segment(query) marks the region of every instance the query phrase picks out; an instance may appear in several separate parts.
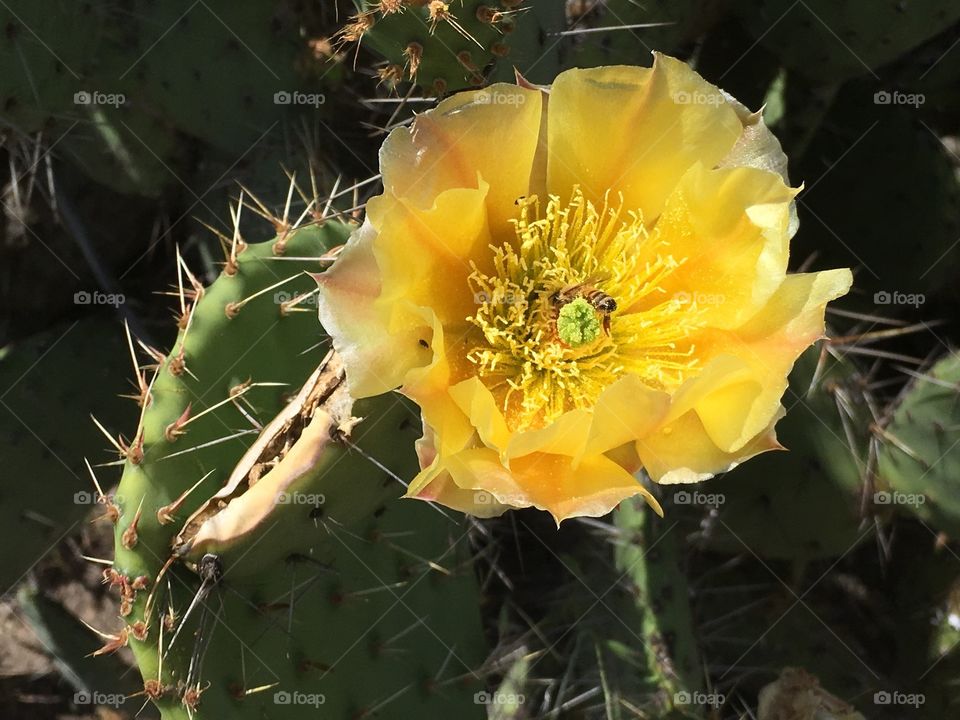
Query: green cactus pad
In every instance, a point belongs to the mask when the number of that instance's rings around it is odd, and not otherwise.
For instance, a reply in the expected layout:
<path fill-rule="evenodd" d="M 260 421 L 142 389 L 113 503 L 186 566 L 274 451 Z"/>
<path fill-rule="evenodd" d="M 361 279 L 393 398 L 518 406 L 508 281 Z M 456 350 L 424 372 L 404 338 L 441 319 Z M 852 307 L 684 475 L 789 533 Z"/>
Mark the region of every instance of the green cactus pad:
<path fill-rule="evenodd" d="M 905 2 L 901 0 L 819 0 L 796 4 L 790 0 L 752 0 L 731 6 L 746 28 L 766 47 L 776 54 L 785 66 L 821 83 L 836 83 L 861 75 L 870 74 L 955 23 L 960 17 L 960 6 L 949 3 L 925 2 Z"/>
<path fill-rule="evenodd" d="M 275 242 L 243 246 L 232 254 L 220 278 L 202 291 L 152 386 L 142 425 L 142 460 L 127 463 L 119 492 L 124 504 L 116 532 L 116 559 L 113 569 L 126 596 L 124 639 L 131 645 L 150 693 L 165 719 L 187 717 L 316 717 L 359 718 L 389 713 L 408 718 L 419 712 L 480 716 L 483 706 L 471 704 L 472 694 L 484 687 L 476 671 L 485 655 L 477 610 L 477 587 L 466 552 L 465 527 L 427 504 L 397 499 L 403 490 L 396 478 L 411 477 L 417 465 L 412 443 L 420 433 L 418 417 L 392 394 L 353 405 L 351 413 L 363 421 L 330 432 L 320 460 L 268 508 L 269 512 L 250 532 L 196 548 L 184 546 L 181 559 L 174 558 L 172 546 L 188 518 L 221 487 L 257 434 L 250 418 L 266 425 L 328 354 L 328 342 L 317 324 L 309 272 L 326 266 L 314 259 L 344 242 L 351 226 L 329 222 L 297 229 Z M 249 482 L 254 490 L 270 476 L 266 468 Z M 145 578 L 138 592 L 125 589 L 137 578 Z M 179 507 L 170 505 L 200 481 Z"/>
<path fill-rule="evenodd" d="M 960 407 L 960 355 L 950 354 L 913 381 L 894 410 L 889 424 L 883 429 L 879 463 L 880 483 L 876 500 L 895 509 L 914 515 L 934 529 L 953 538 L 960 537 Z"/>

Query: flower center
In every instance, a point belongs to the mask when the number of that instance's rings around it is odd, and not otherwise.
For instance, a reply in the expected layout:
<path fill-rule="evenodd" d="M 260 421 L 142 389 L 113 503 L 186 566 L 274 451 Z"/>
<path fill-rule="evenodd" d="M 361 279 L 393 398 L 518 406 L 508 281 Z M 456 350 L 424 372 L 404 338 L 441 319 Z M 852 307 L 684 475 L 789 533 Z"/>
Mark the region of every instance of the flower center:
<path fill-rule="evenodd" d="M 469 280 L 479 309 L 468 320 L 479 332 L 467 356 L 500 405 L 512 430 L 542 427 L 570 409 L 592 406 L 602 391 L 624 373 L 636 374 L 653 387 L 670 390 L 697 369 L 689 336 L 702 325 L 702 312 L 681 293 L 669 297 L 662 285 L 683 262 L 669 253 L 669 244 L 647 232 L 640 214 L 607 201 L 598 209 L 576 188 L 568 204 L 551 195 L 543 212 L 537 196 L 518 199 L 519 217 L 514 220 L 515 240 L 492 247 L 492 270 L 484 273 L 474 265 Z"/>
<path fill-rule="evenodd" d="M 581 297 L 577 297 L 573 301 L 561 306 L 556 321 L 557 333 L 561 341 L 572 347 L 577 347 L 593 342 L 600 336 L 602 329 L 601 323 L 594 308 L 585 300 Z"/>

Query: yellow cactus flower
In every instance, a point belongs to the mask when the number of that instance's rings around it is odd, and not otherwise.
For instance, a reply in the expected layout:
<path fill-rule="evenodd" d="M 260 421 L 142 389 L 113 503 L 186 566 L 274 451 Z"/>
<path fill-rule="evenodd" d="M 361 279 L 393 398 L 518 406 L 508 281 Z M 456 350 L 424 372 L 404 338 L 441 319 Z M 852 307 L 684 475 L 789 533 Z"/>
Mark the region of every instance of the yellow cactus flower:
<path fill-rule="evenodd" d="M 407 494 L 484 517 L 511 507 L 538 507 L 557 519 L 604 514 L 625 498 L 641 493 L 660 512 L 656 499 L 635 475 L 642 467 L 656 484 L 702 481 L 758 453 L 779 447 L 774 432 L 789 371 L 799 353 L 823 335 L 825 305 L 851 287 L 848 269 L 787 275 L 790 239 L 796 228 L 794 195 L 785 177 L 786 158 L 761 119 L 677 60 L 657 54 L 652 68 L 617 66 L 561 72 L 549 89 L 501 84 L 452 96 L 389 135 L 379 154 L 385 192 L 367 202 L 365 221 L 320 282 L 320 318 L 347 368 L 348 385 L 356 398 L 398 389 L 421 407 L 425 435 L 417 444 L 422 468 Z"/>

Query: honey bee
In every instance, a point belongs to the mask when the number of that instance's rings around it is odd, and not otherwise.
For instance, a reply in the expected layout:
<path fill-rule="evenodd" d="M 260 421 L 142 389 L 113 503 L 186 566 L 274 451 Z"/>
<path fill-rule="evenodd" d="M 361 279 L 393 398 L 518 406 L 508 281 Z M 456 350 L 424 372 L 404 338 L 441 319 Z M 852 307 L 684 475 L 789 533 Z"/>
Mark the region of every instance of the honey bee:
<path fill-rule="evenodd" d="M 617 303 L 615 299 L 587 281 L 582 283 L 571 284 L 553 293 L 550 297 L 553 310 L 553 318 L 555 323 L 559 315 L 560 308 L 580 297 L 587 302 L 601 315 L 604 331 L 608 336 L 610 332 L 610 315 L 617 310 Z"/>

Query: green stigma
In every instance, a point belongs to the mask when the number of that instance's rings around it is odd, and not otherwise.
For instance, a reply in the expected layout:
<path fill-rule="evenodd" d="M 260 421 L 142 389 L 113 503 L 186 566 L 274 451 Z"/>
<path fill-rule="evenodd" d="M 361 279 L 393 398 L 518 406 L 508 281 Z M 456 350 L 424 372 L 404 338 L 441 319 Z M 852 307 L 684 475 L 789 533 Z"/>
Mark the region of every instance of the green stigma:
<path fill-rule="evenodd" d="M 559 315 L 556 322 L 558 335 L 563 342 L 572 347 L 578 347 L 595 341 L 601 335 L 602 327 L 597 311 L 584 299 L 580 296 L 560 308 Z"/>

